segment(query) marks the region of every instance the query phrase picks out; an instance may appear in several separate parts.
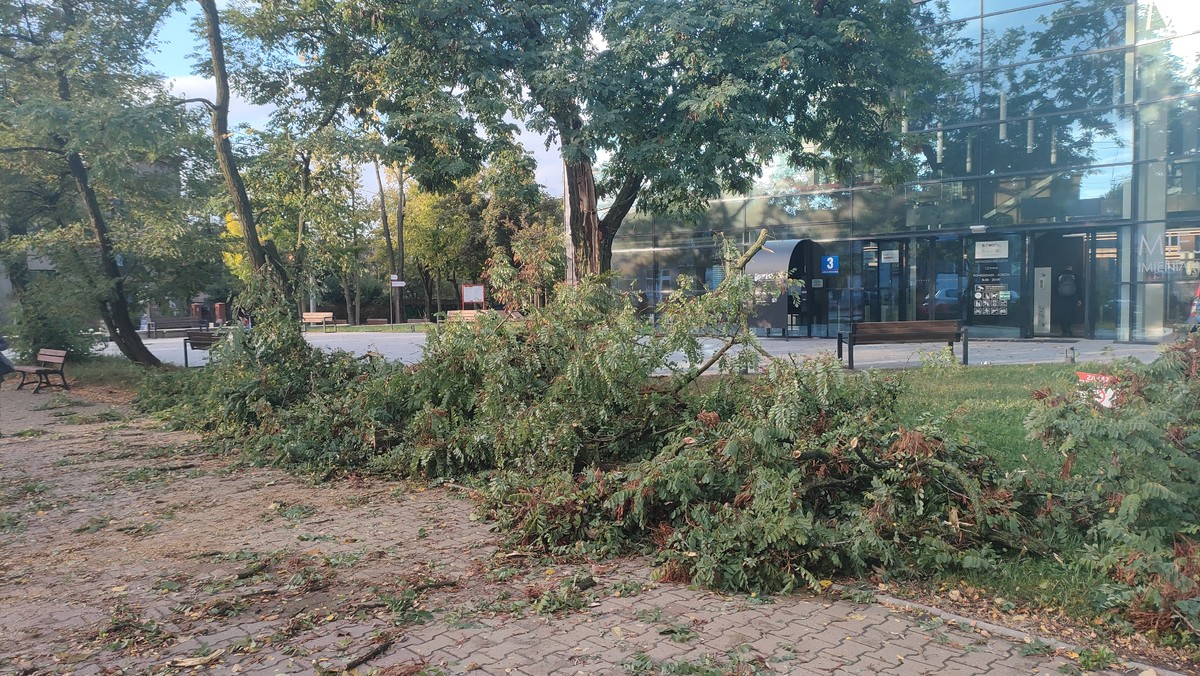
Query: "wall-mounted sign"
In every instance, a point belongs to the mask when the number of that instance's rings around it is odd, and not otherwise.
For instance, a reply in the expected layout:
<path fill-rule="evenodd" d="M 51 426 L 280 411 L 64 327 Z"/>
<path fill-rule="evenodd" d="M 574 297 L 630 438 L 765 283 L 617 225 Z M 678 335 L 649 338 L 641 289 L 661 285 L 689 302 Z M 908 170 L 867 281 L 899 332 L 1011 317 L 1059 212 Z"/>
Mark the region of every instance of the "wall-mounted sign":
<path fill-rule="evenodd" d="M 899 263 L 899 249 L 895 250 L 885 250 L 881 252 L 881 262 L 887 264 L 895 264 Z"/>
<path fill-rule="evenodd" d="M 1003 284 L 975 284 L 974 289 L 974 309 L 973 314 L 977 316 L 1006 316 L 1008 312 L 1008 305 L 1011 298 L 1011 292 L 1008 286 Z"/>
<path fill-rule="evenodd" d="M 462 301 L 465 305 L 469 303 L 476 304 L 480 304 L 484 303 L 484 285 L 462 285 Z"/>
<path fill-rule="evenodd" d="M 1009 256 L 1009 244 L 1008 240 L 1000 240 L 996 241 L 977 241 L 975 244 L 975 256 L 976 260 L 985 259 L 1007 259 Z"/>
<path fill-rule="evenodd" d="M 821 259 L 821 274 L 839 274 L 839 256 L 823 256 Z"/>
<path fill-rule="evenodd" d="M 815 278 L 811 280 L 811 287 L 815 289 L 816 288 L 824 288 L 824 280 L 820 278 Z"/>

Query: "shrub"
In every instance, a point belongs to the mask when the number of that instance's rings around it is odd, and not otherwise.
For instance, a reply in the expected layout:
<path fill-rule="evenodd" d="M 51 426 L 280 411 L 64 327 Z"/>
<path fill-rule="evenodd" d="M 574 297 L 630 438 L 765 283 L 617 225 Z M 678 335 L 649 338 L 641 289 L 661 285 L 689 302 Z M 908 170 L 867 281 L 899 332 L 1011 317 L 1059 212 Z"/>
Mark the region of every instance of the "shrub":
<path fill-rule="evenodd" d="M 1039 402 L 1026 422 L 1032 436 L 1065 458 L 1059 477 L 1047 481 L 1045 512 L 1057 524 L 1069 523 L 1087 533 L 1083 563 L 1112 577 L 1113 585 L 1098 592 L 1102 605 L 1126 611 L 1138 629 L 1200 630 L 1200 413 L 1200 337 L 1194 336 L 1169 347 L 1160 358 L 1148 366 L 1132 360 L 1115 364 L 1108 372 L 1119 381 L 1114 408 L 1104 408 L 1087 395 L 1038 393 Z M 1086 472 L 1074 469 L 1080 458 L 1086 458 Z"/>

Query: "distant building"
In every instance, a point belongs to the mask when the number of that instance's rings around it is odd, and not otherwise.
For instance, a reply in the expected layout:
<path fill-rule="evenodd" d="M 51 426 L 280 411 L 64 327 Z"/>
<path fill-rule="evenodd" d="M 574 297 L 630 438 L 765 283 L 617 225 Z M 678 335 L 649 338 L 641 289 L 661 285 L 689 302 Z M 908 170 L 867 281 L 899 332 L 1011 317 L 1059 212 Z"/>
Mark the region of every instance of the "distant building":
<path fill-rule="evenodd" d="M 911 146 L 921 168 L 918 178 L 899 189 L 886 189 L 867 173 L 846 184 L 808 171 L 776 171 L 749 197 L 713 201 L 703 222 L 692 224 L 633 216 L 617 237 L 612 264 L 633 280 L 651 304 L 671 292 L 680 273 L 711 286 L 718 268 L 711 235 L 719 231 L 748 244 L 764 226 L 787 254 L 774 260 L 806 284 L 804 291 L 786 299 L 786 313 L 760 323 L 763 334 L 832 336 L 852 322 L 957 318 L 972 327 L 972 336 L 1023 337 L 1058 335 L 1068 328 L 1076 335 L 1127 341 L 1159 341 L 1185 322 L 1200 279 L 1200 14 L 1187 0 L 1083 0 L 1039 3 L 1028 0 L 949 0 L 946 20 L 932 30 L 940 57 L 958 85 L 934 103 L 932 114 L 905 122 Z M 1063 293 L 1062 275 L 1069 265 L 1078 288 L 1073 295 Z"/>

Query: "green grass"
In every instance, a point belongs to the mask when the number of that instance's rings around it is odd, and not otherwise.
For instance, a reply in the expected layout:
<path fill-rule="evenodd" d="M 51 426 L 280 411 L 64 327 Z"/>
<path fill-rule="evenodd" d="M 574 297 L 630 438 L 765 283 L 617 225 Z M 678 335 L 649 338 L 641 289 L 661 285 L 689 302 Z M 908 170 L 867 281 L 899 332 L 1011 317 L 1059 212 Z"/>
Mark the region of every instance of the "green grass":
<path fill-rule="evenodd" d="M 907 372 L 910 388 L 900 401 L 900 413 L 906 424 L 913 425 L 926 413 L 949 415 L 951 432 L 967 434 L 979 445 L 994 456 L 1003 468 L 1013 470 L 1033 468 L 1057 473 L 1063 458 L 1045 451 L 1037 442 L 1026 439 L 1024 421 L 1033 404 L 1032 392 L 1048 387 L 1059 393 L 1074 388 L 1076 370 L 1090 370 L 1087 364 L 1054 364 L 1049 365 L 1001 365 L 984 367 L 919 369 Z"/>
<path fill-rule="evenodd" d="M 94 356 L 87 361 L 75 363 L 68 362 L 65 371 L 71 384 L 85 386 L 94 385 L 133 392 L 137 390 L 146 369 L 129 361 L 125 356 Z"/>

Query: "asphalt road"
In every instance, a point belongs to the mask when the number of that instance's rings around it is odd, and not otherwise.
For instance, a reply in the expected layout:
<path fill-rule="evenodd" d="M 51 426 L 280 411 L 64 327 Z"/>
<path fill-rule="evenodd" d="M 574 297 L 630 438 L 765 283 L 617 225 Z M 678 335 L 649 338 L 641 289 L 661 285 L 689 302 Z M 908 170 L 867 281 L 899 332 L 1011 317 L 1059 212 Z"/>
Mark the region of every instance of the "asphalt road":
<path fill-rule="evenodd" d="M 1076 362 L 1103 361 L 1129 356 L 1145 361 L 1153 360 L 1160 349 L 1159 345 L 1119 343 L 1102 340 L 1070 339 L 1036 339 L 1032 340 L 970 340 L 970 362 L 972 366 L 996 364 L 1065 362 L 1070 359 L 1073 349 Z M 424 333 L 357 332 L 322 333 L 318 331 L 305 334 L 311 344 L 325 350 L 342 349 L 358 355 L 374 350 L 390 360 L 414 363 L 421 359 L 426 337 Z M 855 352 L 856 366 L 860 368 L 902 368 L 908 366 L 919 366 L 925 353 L 942 349 L 942 343 L 857 346 Z M 836 340 L 820 338 L 802 338 L 787 340 L 773 338 L 760 341 L 767 352 L 779 356 L 795 355 L 804 356 L 836 351 Z M 183 365 L 183 337 L 146 339 L 146 344 L 154 354 L 167 363 Z M 207 363 L 207 352 L 189 351 L 188 360 L 192 366 Z M 720 344 L 717 340 L 706 341 L 706 354 L 711 354 Z M 116 355 L 120 352 L 111 343 L 102 353 Z M 956 353 L 961 354 L 961 345 L 955 345 Z"/>

